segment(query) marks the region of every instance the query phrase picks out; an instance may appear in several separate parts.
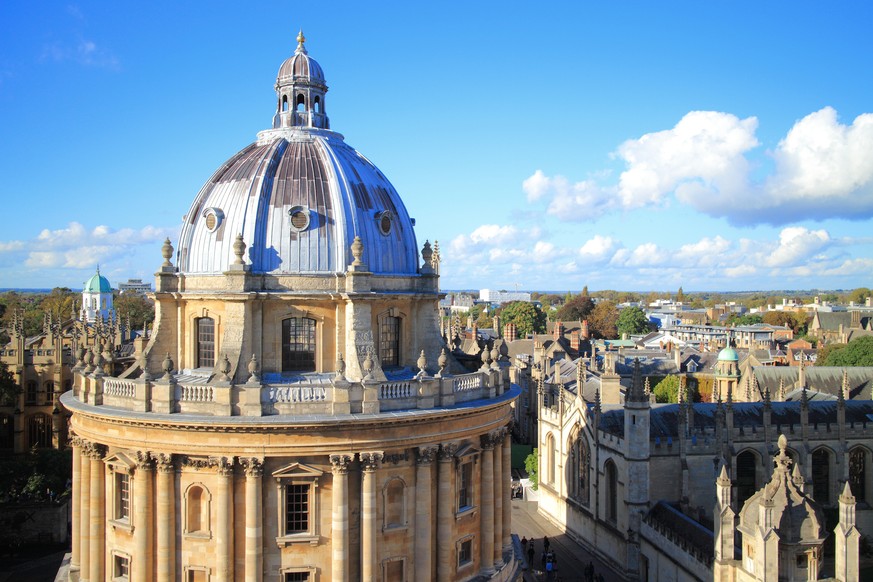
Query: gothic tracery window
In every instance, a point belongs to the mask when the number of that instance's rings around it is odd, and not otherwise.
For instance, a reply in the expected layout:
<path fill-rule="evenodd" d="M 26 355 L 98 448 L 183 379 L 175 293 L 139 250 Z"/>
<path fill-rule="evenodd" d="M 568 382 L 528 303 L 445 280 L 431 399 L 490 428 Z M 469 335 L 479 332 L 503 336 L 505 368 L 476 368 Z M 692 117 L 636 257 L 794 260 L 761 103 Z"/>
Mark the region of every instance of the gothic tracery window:
<path fill-rule="evenodd" d="M 849 452 L 849 482 L 852 493 L 857 502 L 866 502 L 866 487 L 867 455 L 865 450 L 861 447 L 857 447 Z"/>

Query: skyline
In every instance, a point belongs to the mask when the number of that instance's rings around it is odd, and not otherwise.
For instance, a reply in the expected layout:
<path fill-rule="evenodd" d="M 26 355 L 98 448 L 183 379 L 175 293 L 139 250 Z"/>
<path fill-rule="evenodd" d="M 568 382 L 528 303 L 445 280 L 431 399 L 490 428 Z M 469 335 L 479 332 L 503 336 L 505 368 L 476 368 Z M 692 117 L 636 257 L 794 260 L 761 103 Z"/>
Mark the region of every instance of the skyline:
<path fill-rule="evenodd" d="M 380 168 L 397 189 L 416 223 L 417 242 L 440 240 L 442 288 L 598 289 L 716 291 L 873 287 L 873 103 L 873 80 L 865 72 L 865 55 L 873 54 L 873 39 L 864 31 L 873 7 L 851 2 L 820 12 L 814 3 L 700 5 L 689 2 L 592 7 L 558 3 L 549 13 L 523 11 L 517 4 L 345 6 L 315 14 L 297 14 L 279 2 L 262 4 L 241 15 L 235 4 L 108 6 L 92 3 L 0 6 L 0 104 L 2 196 L 7 208 L 19 210 L 0 236 L 0 287 L 80 287 L 98 265 L 114 286 L 131 277 L 151 281 L 165 236 L 176 246 L 182 216 L 212 172 L 269 126 L 276 105 L 273 85 L 278 67 L 295 50 L 297 29 L 303 28 L 309 53 L 323 66 L 329 88 L 325 105 L 333 129 Z"/>

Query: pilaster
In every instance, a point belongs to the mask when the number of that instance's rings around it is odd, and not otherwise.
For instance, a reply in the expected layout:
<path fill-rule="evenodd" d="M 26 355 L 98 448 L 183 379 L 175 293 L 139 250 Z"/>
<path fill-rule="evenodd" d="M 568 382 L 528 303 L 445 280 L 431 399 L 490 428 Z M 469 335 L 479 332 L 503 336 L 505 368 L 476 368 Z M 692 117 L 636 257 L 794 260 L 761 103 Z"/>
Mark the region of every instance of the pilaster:
<path fill-rule="evenodd" d="M 494 513 L 493 540 L 494 538 L 492 561 L 496 570 L 502 569 L 503 561 L 503 488 L 504 484 L 503 471 L 503 456 L 502 449 L 503 434 L 502 429 L 491 434 L 491 440 L 493 444 L 493 471 L 492 475 L 493 489 Z"/>
<path fill-rule="evenodd" d="M 437 582 L 447 582 L 452 579 L 454 571 L 452 560 L 453 550 L 453 532 L 454 510 L 456 502 L 453 483 L 454 463 L 454 455 L 457 449 L 457 445 L 453 443 L 446 443 L 440 446 L 438 468 L 437 531 Z"/>
<path fill-rule="evenodd" d="M 150 582 L 155 578 L 152 571 L 153 555 L 151 550 L 152 498 L 153 460 L 149 452 L 145 451 L 137 451 L 136 456 L 137 463 L 133 483 L 134 500 L 133 509 L 135 558 L 131 563 L 134 582 Z"/>
<path fill-rule="evenodd" d="M 362 476 L 361 519 L 361 564 L 363 580 L 375 580 L 377 576 L 376 529 L 376 471 L 380 465 L 383 457 L 383 452 L 365 452 L 360 454 Z"/>
<path fill-rule="evenodd" d="M 432 467 L 437 451 L 436 447 L 418 448 L 416 462 L 415 511 L 415 560 L 414 564 L 416 582 L 428 582 L 433 579 L 433 557 L 432 528 L 433 523 L 432 506 Z"/>
<path fill-rule="evenodd" d="M 263 459 L 257 458 L 244 458 L 239 460 L 244 467 L 246 476 L 245 487 L 245 582 L 261 582 L 263 578 L 263 531 L 262 508 L 262 489 Z"/>
<path fill-rule="evenodd" d="M 159 582 L 172 582 L 175 578 L 175 467 L 172 455 L 162 453 L 157 455 L 156 461 L 157 471 L 156 496 L 156 521 L 157 568 L 156 577 Z"/>
<path fill-rule="evenodd" d="M 503 548 L 510 548 L 512 544 L 511 533 L 511 497 L 512 493 L 511 482 L 511 435 L 508 427 L 504 432 L 502 451 L 503 460 L 502 469 L 502 474 L 498 477 L 503 484 Z"/>
<path fill-rule="evenodd" d="M 349 546 L 349 512 L 348 489 L 348 471 L 352 458 L 352 454 L 335 454 L 330 456 L 333 476 L 332 509 L 332 531 L 331 535 L 332 551 L 331 567 L 332 571 L 332 581 L 337 582 L 348 582 L 349 578 L 348 556 Z"/>
<path fill-rule="evenodd" d="M 233 458 L 222 457 L 214 460 L 217 467 L 218 481 L 216 496 L 216 529 L 215 533 L 216 561 L 216 578 L 218 582 L 232 582 L 234 577 L 233 558 L 234 554 L 233 511 L 234 504 L 233 495 Z"/>
<path fill-rule="evenodd" d="M 481 496 L 480 527 L 481 575 L 486 577 L 491 576 L 494 572 L 495 534 L 494 472 L 494 446 L 493 435 L 488 434 L 481 437 L 482 454 L 481 475 Z"/>
<path fill-rule="evenodd" d="M 104 581 L 105 561 L 105 466 L 103 462 L 104 448 L 100 445 L 93 445 L 89 447 L 88 455 L 90 459 L 90 494 L 89 517 L 89 580 L 93 582 Z"/>

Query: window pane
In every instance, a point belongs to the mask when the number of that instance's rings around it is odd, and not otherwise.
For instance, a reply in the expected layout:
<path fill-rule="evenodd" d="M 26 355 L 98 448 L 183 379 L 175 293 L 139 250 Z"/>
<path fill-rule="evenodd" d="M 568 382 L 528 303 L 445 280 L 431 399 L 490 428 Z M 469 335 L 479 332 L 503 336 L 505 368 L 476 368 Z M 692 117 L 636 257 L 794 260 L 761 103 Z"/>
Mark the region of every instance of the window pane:
<path fill-rule="evenodd" d="M 315 320 L 308 318 L 289 318 L 282 321 L 282 371 L 315 371 Z"/>
<path fill-rule="evenodd" d="M 215 364 L 215 339 L 214 320 L 211 318 L 198 318 L 197 323 L 197 367 L 204 368 L 212 368 Z"/>
<path fill-rule="evenodd" d="M 383 367 L 400 365 L 399 351 L 400 343 L 400 317 L 384 317 L 380 329 L 380 348 L 379 352 L 381 361 Z"/>
<path fill-rule="evenodd" d="M 286 485 L 286 534 L 304 533 L 309 531 L 309 497 L 310 485 Z"/>

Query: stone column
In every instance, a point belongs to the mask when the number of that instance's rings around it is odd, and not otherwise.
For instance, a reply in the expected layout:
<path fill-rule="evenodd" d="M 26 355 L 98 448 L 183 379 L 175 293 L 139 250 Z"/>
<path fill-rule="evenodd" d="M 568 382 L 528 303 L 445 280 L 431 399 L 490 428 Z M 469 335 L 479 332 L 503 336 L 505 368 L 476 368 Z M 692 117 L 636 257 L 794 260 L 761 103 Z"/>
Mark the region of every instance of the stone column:
<path fill-rule="evenodd" d="M 218 582 L 232 582 L 234 575 L 234 547 L 233 524 L 233 458 L 220 457 L 215 462 L 219 476 L 216 494 L 216 526 L 215 530 L 216 550 L 216 578 Z"/>
<path fill-rule="evenodd" d="M 175 578 L 175 473 L 175 468 L 172 455 L 162 453 L 157 456 L 156 511 L 157 570 L 156 575 L 158 582 L 172 582 Z"/>
<path fill-rule="evenodd" d="M 245 582 L 261 582 L 263 578 L 263 531 L 262 508 L 262 487 L 263 459 L 255 458 L 240 459 L 245 469 L 246 478 L 245 487 L 246 528 L 245 545 Z"/>
<path fill-rule="evenodd" d="M 333 480 L 332 505 L 332 530 L 331 534 L 332 552 L 332 581 L 337 582 L 349 582 L 349 570 L 348 566 L 349 558 L 349 513 L 348 490 L 348 468 L 353 456 L 349 454 L 335 454 L 330 456 L 330 461 L 332 465 Z"/>
<path fill-rule="evenodd" d="M 493 552 L 493 562 L 495 569 L 500 569 L 503 564 L 503 484 L 504 484 L 502 463 L 503 459 L 502 449 L 503 449 L 502 443 L 503 437 L 501 430 L 491 434 L 491 437 L 494 449 L 493 454 L 494 459 L 492 476 L 493 486 L 494 514 L 494 522 L 493 537 L 494 541 Z"/>
<path fill-rule="evenodd" d="M 377 524 L 376 497 L 377 493 L 376 480 L 376 470 L 379 466 L 383 457 L 383 452 L 366 452 L 360 454 L 362 475 L 361 512 L 361 570 L 362 580 L 374 580 L 378 579 L 377 568 L 376 536 Z"/>
<path fill-rule="evenodd" d="M 454 455 L 457 449 L 457 445 L 453 443 L 445 443 L 439 450 L 437 520 L 437 582 L 448 582 L 453 578 L 454 570 L 452 559 L 453 551 L 453 527 L 454 517 L 457 501 L 453 485 L 454 462 Z"/>
<path fill-rule="evenodd" d="M 480 537 L 480 573 L 487 578 L 494 573 L 495 536 L 494 469 L 494 441 L 492 435 L 487 434 L 480 437 L 482 449 L 481 477 L 480 482 L 481 486 Z"/>
<path fill-rule="evenodd" d="M 149 452 L 145 451 L 137 451 L 136 455 L 137 465 L 134 475 L 133 490 L 134 495 L 131 521 L 134 525 L 134 538 L 135 554 L 131 565 L 134 582 L 151 582 L 154 578 L 150 571 L 153 563 L 153 554 L 150 549 L 152 533 L 152 494 L 153 460 Z"/>
<path fill-rule="evenodd" d="M 80 581 L 88 581 L 90 574 L 90 474 L 91 463 L 89 450 L 92 445 L 80 438 L 81 453 L 80 460 L 80 490 L 79 499 L 80 511 L 79 522 L 75 525 L 79 528 L 77 532 L 79 539 L 79 551 Z"/>
<path fill-rule="evenodd" d="M 414 579 L 418 582 L 429 582 L 433 579 L 432 508 L 432 464 L 437 452 L 436 447 L 418 448 L 416 471 L 415 500 L 415 543 L 414 547 L 415 557 L 414 567 L 415 565 Z"/>
<path fill-rule="evenodd" d="M 104 456 L 104 448 L 99 445 L 94 445 L 89 452 L 90 460 L 90 493 L 89 516 L 89 580 L 93 582 L 100 582 L 104 581 L 105 561 L 105 475 L 105 466 L 102 460 Z"/>
<path fill-rule="evenodd" d="M 505 549 L 509 549 L 512 545 L 511 532 L 511 512 L 512 508 L 511 471 L 511 435 L 509 429 L 504 429 L 504 435 L 502 449 L 503 462 L 501 467 L 502 473 L 499 477 L 503 484 L 503 518 L 502 522 L 503 530 L 503 540 L 502 544 Z"/>
<path fill-rule="evenodd" d="M 72 524 L 73 524 L 70 567 L 71 579 L 75 580 L 74 576 L 78 576 L 80 571 L 80 544 L 81 536 L 78 530 L 81 518 L 81 496 L 82 498 L 81 483 L 82 443 L 80 437 L 75 437 L 71 440 L 72 450 Z"/>

